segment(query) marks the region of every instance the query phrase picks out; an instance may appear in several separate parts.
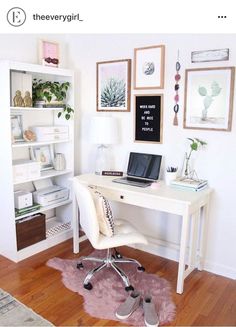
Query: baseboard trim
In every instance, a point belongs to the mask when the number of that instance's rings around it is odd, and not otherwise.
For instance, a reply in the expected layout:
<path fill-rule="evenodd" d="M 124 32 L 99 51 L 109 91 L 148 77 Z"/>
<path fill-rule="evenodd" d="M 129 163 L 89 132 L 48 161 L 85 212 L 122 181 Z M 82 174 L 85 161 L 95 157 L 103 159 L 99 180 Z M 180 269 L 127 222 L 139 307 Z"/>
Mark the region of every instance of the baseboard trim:
<path fill-rule="evenodd" d="M 178 262 L 179 254 L 179 245 L 174 243 L 161 240 L 158 240 L 152 237 L 145 235 L 148 240 L 149 245 L 143 245 L 137 244 L 133 247 L 147 252 L 156 255 L 172 260 Z M 205 261 L 204 270 L 219 275 L 236 280 L 236 270 L 231 267 L 223 265 L 218 264 L 210 261 Z"/>

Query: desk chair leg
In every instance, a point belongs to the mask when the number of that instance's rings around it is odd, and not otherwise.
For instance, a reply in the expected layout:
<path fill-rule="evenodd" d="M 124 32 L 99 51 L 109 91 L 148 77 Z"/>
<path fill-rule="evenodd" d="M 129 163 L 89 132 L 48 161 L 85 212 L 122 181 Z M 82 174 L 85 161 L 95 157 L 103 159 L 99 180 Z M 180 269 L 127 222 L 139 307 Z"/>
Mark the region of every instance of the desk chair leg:
<path fill-rule="evenodd" d="M 92 278 L 95 273 L 99 271 L 105 267 L 106 267 L 106 263 L 104 263 L 99 266 L 95 268 L 90 271 L 89 272 L 85 278 L 84 283 L 84 288 L 88 289 L 89 290 L 93 289 L 92 288 L 92 284 L 89 282 L 91 278 Z"/>
<path fill-rule="evenodd" d="M 130 284 L 128 277 L 126 275 L 121 268 L 120 268 L 113 262 L 112 261 L 111 266 L 119 275 L 122 279 L 125 285 L 126 285 L 125 290 L 127 291 L 134 290 L 133 286 L 131 285 Z"/>
<path fill-rule="evenodd" d="M 116 263 L 132 263 L 137 264 L 138 267 L 136 268 L 140 271 L 145 271 L 145 269 L 137 260 L 128 258 L 124 258 L 120 259 L 118 258 L 113 261 Z"/>

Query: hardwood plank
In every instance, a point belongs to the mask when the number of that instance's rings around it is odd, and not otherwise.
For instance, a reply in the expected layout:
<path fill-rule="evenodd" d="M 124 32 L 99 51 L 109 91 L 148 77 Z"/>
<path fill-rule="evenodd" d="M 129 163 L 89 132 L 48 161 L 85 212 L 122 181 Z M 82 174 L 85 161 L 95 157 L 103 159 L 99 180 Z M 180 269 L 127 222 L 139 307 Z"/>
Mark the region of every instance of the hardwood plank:
<path fill-rule="evenodd" d="M 81 244 L 81 250 L 79 255 L 74 255 L 72 251 L 72 240 L 69 240 L 36 255 L 19 263 L 14 263 L 0 255 L 0 287 L 14 296 L 19 300 L 53 323 L 56 326 L 120 326 L 122 323 L 109 320 L 99 319 L 91 316 L 86 313 L 83 308 L 83 297 L 67 289 L 63 284 L 61 280 L 61 272 L 46 266 L 46 262 L 51 258 L 56 257 L 67 259 L 71 259 L 78 258 L 83 255 L 87 255 L 93 251 L 91 246 L 87 240 Z M 174 326 L 236 326 L 236 281 L 209 273 L 204 271 L 195 271 L 186 279 L 184 293 L 181 295 L 175 293 L 177 270 L 178 266 L 176 262 L 169 260 L 131 248 L 126 247 L 122 247 L 118 250 L 125 256 L 132 257 L 141 262 L 145 267 L 147 272 L 155 274 L 168 280 L 172 287 L 172 296 L 177 308 L 177 312 L 175 320 L 170 324 Z"/>

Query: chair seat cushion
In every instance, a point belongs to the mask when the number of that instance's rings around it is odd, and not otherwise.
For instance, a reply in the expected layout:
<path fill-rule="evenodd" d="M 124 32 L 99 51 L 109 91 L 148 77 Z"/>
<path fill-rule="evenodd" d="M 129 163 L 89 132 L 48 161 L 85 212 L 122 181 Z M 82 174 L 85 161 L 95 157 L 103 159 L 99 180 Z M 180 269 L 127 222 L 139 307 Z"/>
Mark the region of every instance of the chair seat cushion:
<path fill-rule="evenodd" d="M 107 199 L 99 192 L 94 188 L 90 186 L 90 191 L 93 197 L 94 202 L 96 209 L 99 226 L 99 232 L 106 236 L 111 237 L 114 235 L 114 223 L 113 214 L 109 203 Z"/>
<path fill-rule="evenodd" d="M 114 222 L 115 226 L 114 227 L 114 236 L 110 238 L 105 236 L 101 234 L 100 235 L 99 239 L 96 245 L 96 249 L 105 249 L 110 248 L 137 243 L 138 244 L 147 244 L 147 240 L 144 235 L 143 235 L 131 224 L 127 221 L 123 219 L 115 219 Z"/>

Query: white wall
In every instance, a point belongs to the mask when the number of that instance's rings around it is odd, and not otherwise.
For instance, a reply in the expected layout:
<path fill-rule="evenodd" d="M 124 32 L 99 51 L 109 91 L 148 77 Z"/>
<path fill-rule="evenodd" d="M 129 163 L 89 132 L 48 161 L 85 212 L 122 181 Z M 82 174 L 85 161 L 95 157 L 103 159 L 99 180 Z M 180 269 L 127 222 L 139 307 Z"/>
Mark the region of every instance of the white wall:
<path fill-rule="evenodd" d="M 165 165 L 176 164 L 180 167 L 188 144 L 186 137 L 199 137 L 208 143 L 206 149 L 198 153 L 195 159 L 195 167 L 200 177 L 208 179 L 210 186 L 215 189 L 211 204 L 207 254 L 207 269 L 226 276 L 236 278 L 236 262 L 234 254 L 236 246 L 236 221 L 234 217 L 236 212 L 236 205 L 234 201 L 234 188 L 236 184 L 236 131 L 235 127 L 236 113 L 233 114 L 232 132 L 201 131 L 187 130 L 182 128 L 184 88 L 184 69 L 189 68 L 227 66 L 236 66 L 236 35 L 232 34 L 227 35 L 139 34 L 75 35 L 43 35 L 43 38 L 59 41 L 62 49 L 61 54 L 63 67 L 75 69 L 76 75 L 76 127 L 76 143 L 75 147 L 76 173 L 90 172 L 94 170 L 93 161 L 96 147 L 89 143 L 88 135 L 89 121 L 90 117 L 96 113 L 96 62 L 99 61 L 129 58 L 133 59 L 133 49 L 137 47 L 164 44 L 166 49 L 165 89 L 155 92 L 164 94 L 163 145 L 134 143 L 133 138 L 133 94 L 150 93 L 146 91 L 134 91 L 132 82 L 131 113 L 112 113 L 119 119 L 121 136 L 120 144 L 114 147 L 116 158 L 115 168 L 125 170 L 127 164 L 128 152 L 135 151 L 162 154 L 164 159 L 161 177 L 162 179 Z M 157 236 L 166 242 L 167 247 L 153 247 L 151 250 L 171 258 L 176 258 L 176 253 L 169 250 L 169 242 L 178 243 L 180 231 L 180 219 L 166 214 L 158 214 L 152 211 L 124 206 L 114 208 L 119 214 L 135 219 L 135 224 L 148 235 Z M 0 59 L 9 59 L 37 63 L 37 42 L 41 35 L 0 35 L 1 46 Z M 226 62 L 195 64 L 191 64 L 191 51 L 198 50 L 215 49 L 230 48 L 230 61 Z M 180 100 L 179 127 L 173 126 L 173 108 L 175 63 L 178 49 L 180 50 L 181 74 L 182 78 L 180 82 Z"/>
<path fill-rule="evenodd" d="M 132 81 L 131 113 L 111 113 L 120 121 L 121 143 L 113 148 L 116 155 L 116 169 L 125 170 L 127 164 L 128 152 L 135 151 L 162 154 L 164 159 L 161 177 L 162 179 L 165 165 L 176 164 L 180 167 L 186 150 L 188 146 L 187 137 L 198 137 L 208 143 L 206 149 L 199 152 L 195 159 L 195 167 L 200 177 L 208 179 L 210 186 L 215 190 L 212 198 L 210 214 L 210 221 L 207 245 L 207 269 L 217 273 L 236 278 L 236 263 L 234 252 L 236 245 L 236 218 L 235 188 L 236 182 L 236 113 L 234 113 L 231 132 L 192 130 L 183 129 L 184 72 L 186 68 L 229 66 L 236 66 L 236 35 L 201 35 L 167 34 L 160 35 L 156 34 L 118 34 L 96 35 L 72 35 L 67 37 L 67 41 L 70 46 L 69 52 L 70 56 L 69 63 L 75 68 L 78 73 L 77 77 L 78 87 L 77 101 L 79 109 L 78 122 L 80 126 L 77 136 L 80 140 L 76 163 L 77 173 L 91 172 L 94 168 L 94 161 L 95 147 L 88 142 L 89 118 L 96 113 L 96 62 L 99 61 L 129 58 L 133 59 L 133 48 L 161 44 L 166 45 L 165 90 L 156 90 L 156 93 L 164 93 L 163 145 L 134 143 L 133 138 L 133 94 L 150 93 L 154 91 L 133 91 L 133 76 Z M 129 216 L 142 231 L 151 236 L 157 236 L 164 241 L 178 243 L 180 231 L 180 219 L 166 214 L 158 214 L 152 211 L 124 206 L 119 206 L 119 210 L 114 208 L 120 215 Z M 230 48 L 230 60 L 226 62 L 216 62 L 196 64 L 191 64 L 191 51 L 198 50 Z M 181 74 L 180 88 L 179 92 L 180 98 L 179 127 L 173 126 L 173 108 L 175 64 L 178 48 L 180 52 Z M 176 253 L 171 251 L 169 247 L 153 247 L 151 250 L 171 258 L 176 258 Z"/>

